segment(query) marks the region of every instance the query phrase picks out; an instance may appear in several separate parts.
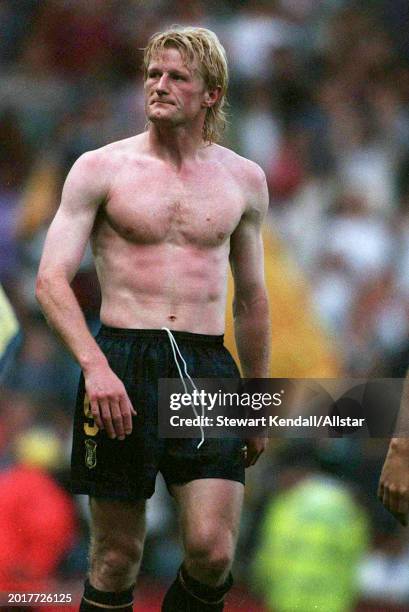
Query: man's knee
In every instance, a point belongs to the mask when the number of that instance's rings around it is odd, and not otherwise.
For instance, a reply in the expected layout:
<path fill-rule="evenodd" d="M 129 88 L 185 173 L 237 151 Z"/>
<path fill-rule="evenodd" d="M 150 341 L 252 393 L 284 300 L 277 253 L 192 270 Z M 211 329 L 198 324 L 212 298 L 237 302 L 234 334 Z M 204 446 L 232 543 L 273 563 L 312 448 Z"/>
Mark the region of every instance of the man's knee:
<path fill-rule="evenodd" d="M 105 590 L 120 590 L 126 588 L 135 581 L 143 550 L 143 542 L 138 539 L 134 538 L 125 540 L 121 539 L 94 539 L 91 546 L 91 583 L 97 588 Z"/>
<path fill-rule="evenodd" d="M 91 508 L 92 521 L 91 528 L 90 563 L 90 581 L 92 586 L 103 591 L 119 591 L 127 588 L 135 581 L 142 555 L 145 532 L 145 502 L 135 503 L 125 503 L 91 498 Z"/>
<path fill-rule="evenodd" d="M 221 533 L 219 529 L 204 529 L 195 533 L 195 534 L 186 545 L 186 566 L 198 572 L 203 572 L 214 578 L 224 576 L 230 568 L 233 560 L 234 550 L 234 538 L 232 533 L 228 529 Z"/>

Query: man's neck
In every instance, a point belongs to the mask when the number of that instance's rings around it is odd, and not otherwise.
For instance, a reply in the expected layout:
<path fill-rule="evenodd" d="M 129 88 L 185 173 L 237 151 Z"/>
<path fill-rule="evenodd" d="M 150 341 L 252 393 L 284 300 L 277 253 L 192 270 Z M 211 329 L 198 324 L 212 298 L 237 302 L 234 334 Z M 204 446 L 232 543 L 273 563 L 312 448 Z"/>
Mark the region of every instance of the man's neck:
<path fill-rule="evenodd" d="M 148 140 L 150 149 L 159 157 L 174 164 L 179 168 L 184 162 L 196 160 L 199 153 L 205 146 L 202 136 L 202 129 L 189 129 L 185 126 L 181 126 L 168 128 L 167 127 L 150 124 L 148 134 Z"/>

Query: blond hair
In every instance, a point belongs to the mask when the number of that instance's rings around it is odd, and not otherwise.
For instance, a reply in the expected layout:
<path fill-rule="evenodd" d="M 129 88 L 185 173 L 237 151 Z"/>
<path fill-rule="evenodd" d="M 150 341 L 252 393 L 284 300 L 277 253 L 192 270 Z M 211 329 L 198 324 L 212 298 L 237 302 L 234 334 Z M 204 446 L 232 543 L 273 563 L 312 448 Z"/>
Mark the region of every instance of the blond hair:
<path fill-rule="evenodd" d="M 166 48 L 174 48 L 178 50 L 185 61 L 192 63 L 197 60 L 200 73 L 204 81 L 206 88 L 211 91 L 220 86 L 220 95 L 215 104 L 207 109 L 203 130 L 203 138 L 206 143 L 218 142 L 226 125 L 226 115 L 225 108 L 227 103 L 226 98 L 228 83 L 228 68 L 225 50 L 214 32 L 204 28 L 194 27 L 171 26 L 168 30 L 154 34 L 149 40 L 148 44 L 144 51 L 144 77 L 146 81 L 148 68 L 153 57 L 157 56 Z"/>

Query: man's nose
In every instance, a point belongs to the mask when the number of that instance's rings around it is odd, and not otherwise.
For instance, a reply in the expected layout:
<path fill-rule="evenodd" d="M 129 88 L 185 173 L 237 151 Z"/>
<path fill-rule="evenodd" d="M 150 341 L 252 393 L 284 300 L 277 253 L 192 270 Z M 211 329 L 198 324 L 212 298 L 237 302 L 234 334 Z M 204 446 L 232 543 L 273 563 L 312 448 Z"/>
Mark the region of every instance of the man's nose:
<path fill-rule="evenodd" d="M 157 81 L 156 92 L 159 94 L 168 93 L 168 79 L 167 75 L 163 74 L 160 78 L 158 82 Z"/>

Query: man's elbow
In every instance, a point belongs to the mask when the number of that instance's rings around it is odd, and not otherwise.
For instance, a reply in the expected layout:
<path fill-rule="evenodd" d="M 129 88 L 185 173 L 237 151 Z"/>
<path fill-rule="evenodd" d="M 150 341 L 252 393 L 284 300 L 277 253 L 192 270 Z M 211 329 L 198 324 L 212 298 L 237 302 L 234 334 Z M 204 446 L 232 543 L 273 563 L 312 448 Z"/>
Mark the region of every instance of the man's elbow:
<path fill-rule="evenodd" d="M 65 279 L 61 278 L 61 275 L 59 275 L 53 271 L 39 271 L 36 279 L 35 292 L 35 296 L 39 304 L 42 306 L 47 302 L 49 298 L 52 294 Z"/>
<path fill-rule="evenodd" d="M 43 273 L 39 272 L 36 279 L 35 290 L 35 296 L 38 303 L 42 305 L 46 296 L 49 292 L 50 288 L 50 280 L 48 275 Z"/>

